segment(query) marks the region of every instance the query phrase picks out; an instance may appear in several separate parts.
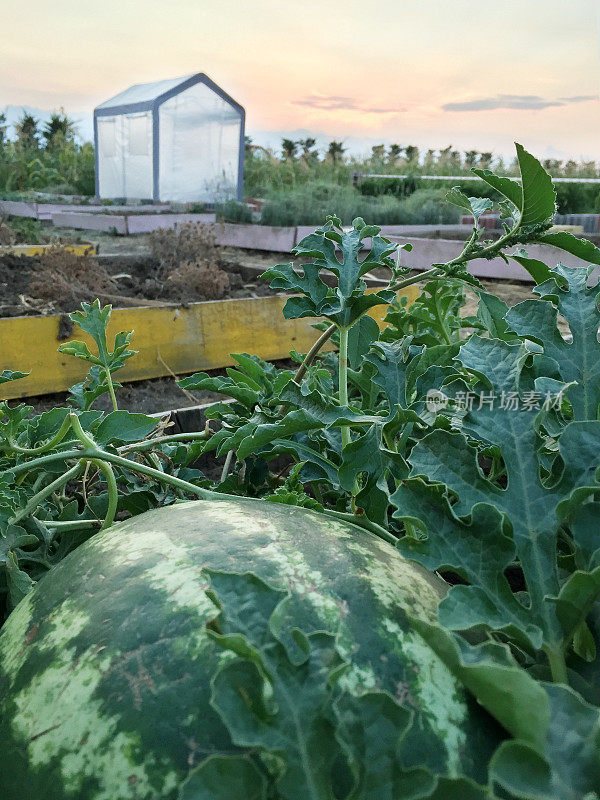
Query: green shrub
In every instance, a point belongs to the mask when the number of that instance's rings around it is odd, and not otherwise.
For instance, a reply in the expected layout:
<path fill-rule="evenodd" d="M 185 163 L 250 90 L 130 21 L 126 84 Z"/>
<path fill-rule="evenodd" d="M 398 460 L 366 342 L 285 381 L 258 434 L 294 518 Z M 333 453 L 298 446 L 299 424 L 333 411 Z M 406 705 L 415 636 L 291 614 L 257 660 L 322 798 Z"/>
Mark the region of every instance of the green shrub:
<path fill-rule="evenodd" d="M 399 198 L 408 197 L 422 185 L 418 176 L 409 176 L 405 178 L 400 177 L 396 178 L 376 179 L 378 178 L 366 178 L 360 181 L 357 186 L 358 191 L 363 195 L 368 196 L 392 195 Z"/>
<path fill-rule="evenodd" d="M 314 225 L 325 216 L 334 213 L 348 226 L 356 216 L 377 220 L 378 225 L 433 224 L 458 222 L 460 213 L 445 201 L 445 190 L 419 189 L 403 200 L 387 194 L 380 196 L 365 196 L 352 187 L 319 182 L 298 187 L 294 190 L 280 191 L 270 195 L 261 215 L 261 223 L 265 225 L 281 226 Z"/>
<path fill-rule="evenodd" d="M 557 197 L 557 210 L 559 214 L 571 214 L 594 213 L 600 212 L 600 192 L 597 184 L 587 184 L 559 183 L 555 185 Z"/>
<path fill-rule="evenodd" d="M 401 202 L 402 207 L 413 217 L 414 224 L 451 224 L 459 222 L 461 214 L 457 208 L 446 201 L 446 194 L 448 187 L 438 189 L 434 188 L 419 188 Z"/>
<path fill-rule="evenodd" d="M 217 220 L 225 222 L 238 223 L 251 223 L 253 220 L 251 211 L 246 204 L 233 200 L 228 200 L 223 203 L 216 205 L 215 209 Z"/>

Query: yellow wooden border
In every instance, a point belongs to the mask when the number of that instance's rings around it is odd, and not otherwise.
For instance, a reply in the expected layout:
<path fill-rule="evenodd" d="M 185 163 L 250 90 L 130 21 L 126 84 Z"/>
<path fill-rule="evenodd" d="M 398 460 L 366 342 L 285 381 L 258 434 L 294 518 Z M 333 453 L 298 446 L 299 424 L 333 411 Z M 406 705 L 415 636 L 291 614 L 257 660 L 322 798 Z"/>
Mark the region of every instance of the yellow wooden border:
<path fill-rule="evenodd" d="M 108 330 L 110 347 L 115 333 L 122 330 L 135 330 L 131 347 L 139 351 L 118 374 L 119 381 L 133 381 L 224 367 L 234 363 L 230 354 L 240 352 L 255 354 L 267 360 L 287 358 L 291 349 L 306 353 L 318 336 L 310 319 L 284 320 L 282 310 L 287 298 L 275 296 L 266 298 L 240 299 L 194 303 L 186 307 L 170 306 L 162 308 L 141 307 L 113 310 Z M 30 372 L 29 377 L 0 385 L 0 399 L 10 399 L 61 392 L 83 379 L 87 372 L 87 365 L 78 359 L 58 352 L 60 316 L 31 316 L 0 319 L 0 368 Z M 94 352 L 96 346 L 77 326 L 71 338 L 85 340 Z M 411 303 L 420 291 L 415 287 L 409 287 L 402 293 Z M 380 324 L 385 311 L 384 305 L 370 310 Z"/>
<path fill-rule="evenodd" d="M 18 255 L 32 256 L 39 255 L 50 249 L 55 249 L 59 247 L 76 255 L 96 254 L 97 250 L 97 245 L 92 243 L 68 244 L 64 245 L 59 243 L 54 244 L 32 245 L 18 245 L 4 246 L 0 247 L 0 255 L 8 253 Z"/>

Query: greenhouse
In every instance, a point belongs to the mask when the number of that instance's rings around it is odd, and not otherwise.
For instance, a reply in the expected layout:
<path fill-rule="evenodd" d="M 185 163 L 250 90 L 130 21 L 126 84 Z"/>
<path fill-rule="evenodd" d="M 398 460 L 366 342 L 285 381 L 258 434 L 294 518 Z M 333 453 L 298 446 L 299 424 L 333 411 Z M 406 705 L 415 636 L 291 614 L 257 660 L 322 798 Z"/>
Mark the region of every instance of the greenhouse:
<path fill-rule="evenodd" d="M 139 199 L 157 202 L 202 202 L 211 204 L 230 198 L 242 198 L 245 110 L 202 72 L 185 77 L 132 86 L 101 104 L 94 110 L 94 128 L 96 159 L 96 196 L 105 199 Z"/>

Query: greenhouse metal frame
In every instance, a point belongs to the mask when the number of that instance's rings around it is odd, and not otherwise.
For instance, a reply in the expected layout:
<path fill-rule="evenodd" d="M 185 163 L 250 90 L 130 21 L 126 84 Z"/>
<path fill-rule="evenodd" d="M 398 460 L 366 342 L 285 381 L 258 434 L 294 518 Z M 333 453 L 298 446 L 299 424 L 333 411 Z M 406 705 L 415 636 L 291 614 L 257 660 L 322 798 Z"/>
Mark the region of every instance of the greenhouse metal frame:
<path fill-rule="evenodd" d="M 97 198 L 114 199 L 139 197 L 139 199 L 151 199 L 155 203 L 166 201 L 199 202 L 214 203 L 217 197 L 208 197 L 199 190 L 189 190 L 198 196 L 177 197 L 177 190 L 166 190 L 161 185 L 161 111 L 166 103 L 196 86 L 204 86 L 232 110 L 227 119 L 228 123 L 239 124 L 239 134 L 235 134 L 237 152 L 235 156 L 235 164 L 231 161 L 232 180 L 229 195 L 242 199 L 245 131 L 245 109 L 203 72 L 182 78 L 132 86 L 101 104 L 94 111 L 94 126 L 96 181 L 95 185 Z M 148 144 L 149 153 L 141 154 L 147 157 L 146 164 L 138 168 L 152 190 L 142 195 L 128 192 L 120 193 L 103 191 L 101 171 L 109 156 L 103 155 L 99 127 L 106 118 L 125 118 L 134 119 L 144 117 L 151 120 L 151 132 Z M 120 176 L 126 185 L 124 155 Z M 228 149 L 233 155 L 233 138 Z M 148 171 L 151 171 L 151 188 L 148 179 Z M 138 94 L 142 99 L 130 101 Z M 144 133 L 138 139 L 143 144 Z M 193 132 L 191 127 L 187 133 Z"/>

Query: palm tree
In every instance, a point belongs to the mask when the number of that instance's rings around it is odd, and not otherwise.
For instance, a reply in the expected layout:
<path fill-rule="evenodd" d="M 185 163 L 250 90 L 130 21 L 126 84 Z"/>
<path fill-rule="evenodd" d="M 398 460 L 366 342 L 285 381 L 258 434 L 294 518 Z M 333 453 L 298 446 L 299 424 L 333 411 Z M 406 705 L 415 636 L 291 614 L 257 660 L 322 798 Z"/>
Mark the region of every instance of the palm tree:
<path fill-rule="evenodd" d="M 56 144 L 63 143 L 74 140 L 76 132 L 75 124 L 66 114 L 62 107 L 59 112 L 52 112 L 50 119 L 45 125 L 42 134 L 45 140 L 45 148 L 50 149 Z"/>
<path fill-rule="evenodd" d="M 417 146 L 409 145 L 404 148 L 405 158 L 407 163 L 411 164 L 418 161 L 419 155 L 419 149 Z"/>
<path fill-rule="evenodd" d="M 342 142 L 336 141 L 335 140 L 330 142 L 327 151 L 327 155 L 334 164 L 337 164 L 339 160 L 343 160 L 343 155 L 346 150 Z"/>
<path fill-rule="evenodd" d="M 569 177 L 573 176 L 577 174 L 578 168 L 577 162 L 573 160 L 569 160 L 565 162 L 564 169 L 564 174 Z"/>
<path fill-rule="evenodd" d="M 0 112 L 0 151 L 4 149 L 5 144 L 7 140 L 6 138 L 7 130 L 6 120 L 6 116 L 4 112 Z"/>
<path fill-rule="evenodd" d="M 317 155 L 314 150 L 316 143 L 316 139 L 312 137 L 307 137 L 306 139 L 298 141 L 298 145 L 302 148 L 302 155 L 307 158 Z"/>
<path fill-rule="evenodd" d="M 547 172 L 555 176 L 559 176 L 562 166 L 562 161 L 555 159 L 545 159 L 542 163 Z"/>
<path fill-rule="evenodd" d="M 475 150 L 465 151 L 465 165 L 470 169 L 474 168 L 478 162 L 479 152 Z"/>
<path fill-rule="evenodd" d="M 282 156 L 285 161 L 294 160 L 297 153 L 298 143 L 290 139 L 284 138 L 282 141 Z"/>
<path fill-rule="evenodd" d="M 397 144 L 391 144 L 388 149 L 387 159 L 389 163 L 393 165 L 397 161 L 400 156 L 402 152 L 402 147 Z"/>
<path fill-rule="evenodd" d="M 452 150 L 450 154 L 450 161 L 453 167 L 457 169 L 461 169 L 462 165 L 462 160 L 460 152 L 456 150 Z"/>
<path fill-rule="evenodd" d="M 423 165 L 424 169 L 427 169 L 431 170 L 434 166 L 436 161 L 435 149 L 428 149 L 425 154 L 424 159 Z"/>
<path fill-rule="evenodd" d="M 38 149 L 39 145 L 39 138 L 38 120 L 32 115 L 23 110 L 22 116 L 17 123 L 15 127 L 17 135 L 17 142 L 20 148 L 28 150 L 33 149 Z"/>

